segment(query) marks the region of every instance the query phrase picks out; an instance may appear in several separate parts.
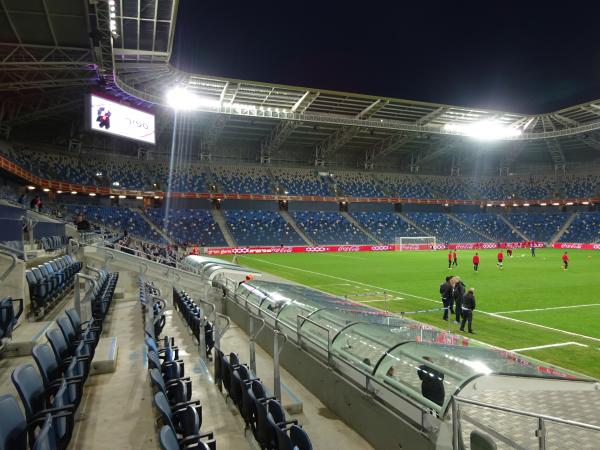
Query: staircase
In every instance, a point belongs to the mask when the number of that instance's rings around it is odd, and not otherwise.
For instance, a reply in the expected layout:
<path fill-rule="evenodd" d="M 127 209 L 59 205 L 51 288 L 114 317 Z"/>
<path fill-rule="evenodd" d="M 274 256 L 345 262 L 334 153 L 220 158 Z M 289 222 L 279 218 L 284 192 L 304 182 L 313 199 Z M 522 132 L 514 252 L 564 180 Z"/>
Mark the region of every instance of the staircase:
<path fill-rule="evenodd" d="M 550 244 L 552 244 L 558 241 L 563 235 L 570 226 L 573 221 L 577 216 L 578 214 L 574 211 L 568 218 L 565 222 L 557 232 L 550 240 Z"/>
<path fill-rule="evenodd" d="M 447 213 L 448 217 L 458 223 L 462 225 L 466 228 L 492 242 L 496 242 L 495 238 L 475 228 L 469 224 L 461 220 L 453 214 L 451 213 Z"/>
<path fill-rule="evenodd" d="M 133 211 L 135 211 L 147 222 L 150 227 L 166 240 L 169 244 L 173 245 L 175 243 L 166 233 L 147 217 L 144 211 L 140 208 L 132 208 Z"/>
<path fill-rule="evenodd" d="M 279 212 L 285 222 L 289 224 L 294 230 L 305 242 L 309 246 L 313 246 L 316 244 L 310 240 L 305 233 L 304 230 L 302 230 L 289 213 L 290 212 L 280 210 Z"/>
<path fill-rule="evenodd" d="M 498 214 L 498 217 L 511 228 L 511 230 L 519 236 L 526 241 L 531 240 L 518 229 L 502 214 Z"/>
<path fill-rule="evenodd" d="M 236 248 L 237 244 L 231 233 L 223 215 L 220 210 L 215 209 L 211 209 L 211 213 L 214 221 L 219 227 L 226 241 L 228 246 Z"/>
<path fill-rule="evenodd" d="M 379 244 L 384 244 L 382 241 L 377 238 L 374 234 L 364 227 L 352 216 L 347 212 L 341 212 L 341 215 L 352 224 L 361 231 L 373 241 Z"/>
<path fill-rule="evenodd" d="M 397 215 L 404 221 L 416 229 L 423 233 L 423 236 L 432 236 L 432 233 L 418 225 L 404 214 L 402 213 L 396 212 Z"/>

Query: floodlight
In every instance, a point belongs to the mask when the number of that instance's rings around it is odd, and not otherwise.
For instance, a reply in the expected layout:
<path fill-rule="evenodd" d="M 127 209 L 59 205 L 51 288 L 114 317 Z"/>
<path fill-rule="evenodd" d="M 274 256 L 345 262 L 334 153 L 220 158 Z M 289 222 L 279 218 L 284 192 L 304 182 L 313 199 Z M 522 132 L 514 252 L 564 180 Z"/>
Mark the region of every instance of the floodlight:
<path fill-rule="evenodd" d="M 118 181 L 114 181 L 112 184 L 112 185 L 117 187 L 121 185 L 120 184 Z"/>
<path fill-rule="evenodd" d="M 136 199 L 139 200 L 143 200 L 143 196 L 136 196 Z"/>
<path fill-rule="evenodd" d="M 568 202 L 565 204 L 569 206 L 573 205 L 573 202 Z"/>
<path fill-rule="evenodd" d="M 89 196 L 94 197 L 96 196 L 96 193 L 92 192 L 91 193 L 90 191 Z"/>
<path fill-rule="evenodd" d="M 111 199 L 115 199 L 115 196 L 114 195 L 110 195 L 109 198 Z"/>
<path fill-rule="evenodd" d="M 126 195 L 119 195 L 119 199 L 126 199 Z"/>
<path fill-rule="evenodd" d="M 64 192 L 61 190 L 57 190 L 56 192 L 57 194 L 61 194 Z"/>
<path fill-rule="evenodd" d="M 193 110 L 202 107 L 218 108 L 220 105 L 220 101 L 216 99 L 201 97 L 181 87 L 176 87 L 169 90 L 166 95 L 167 104 L 174 109 L 179 110 Z"/>
<path fill-rule="evenodd" d="M 501 203 L 500 205 L 501 207 L 505 207 L 506 206 L 505 203 Z"/>
<path fill-rule="evenodd" d="M 582 202 L 583 205 L 589 205 L 589 202 L 587 201 Z"/>
<path fill-rule="evenodd" d="M 444 125 L 444 130 L 468 136 L 482 140 L 492 140 L 505 139 L 520 136 L 523 132 L 518 129 L 506 126 L 499 122 L 491 120 L 487 120 L 468 124 L 462 124 L 452 123 Z"/>
<path fill-rule="evenodd" d="M 524 203 L 523 206 L 526 207 L 530 206 L 530 204 L 528 203 Z"/>
<path fill-rule="evenodd" d="M 547 203 L 540 203 L 540 206 L 547 206 Z"/>
<path fill-rule="evenodd" d="M 35 186 L 30 186 L 32 185 L 26 187 L 28 188 L 26 189 L 30 190 L 34 190 L 36 189 Z"/>
<path fill-rule="evenodd" d="M 160 199 L 160 196 L 156 195 L 155 194 L 154 199 Z"/>
<path fill-rule="evenodd" d="M 77 191 L 71 191 L 72 196 L 73 195 L 76 195 L 77 193 Z"/>
<path fill-rule="evenodd" d="M 487 203 L 486 206 L 488 207 L 492 207 L 493 206 L 492 203 Z"/>
<path fill-rule="evenodd" d="M 43 188 L 43 192 L 48 192 L 51 190 L 48 188 Z"/>
<path fill-rule="evenodd" d="M 554 206 L 558 206 L 561 204 L 557 202 L 555 202 L 551 204 Z"/>

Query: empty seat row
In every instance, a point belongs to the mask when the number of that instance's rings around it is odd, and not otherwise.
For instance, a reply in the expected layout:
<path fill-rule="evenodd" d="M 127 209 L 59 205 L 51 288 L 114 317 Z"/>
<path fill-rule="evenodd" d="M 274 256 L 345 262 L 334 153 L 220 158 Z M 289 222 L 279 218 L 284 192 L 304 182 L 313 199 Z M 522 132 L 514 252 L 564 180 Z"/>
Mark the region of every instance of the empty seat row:
<path fill-rule="evenodd" d="M 31 307 L 35 316 L 43 315 L 46 310 L 54 305 L 72 287 L 76 275 L 81 269 L 81 262 L 74 260 L 69 254 L 44 263 L 26 271 L 26 278 L 28 285 L 31 303 Z"/>
<path fill-rule="evenodd" d="M 66 236 L 51 236 L 47 237 L 43 237 L 40 239 L 40 243 L 43 249 L 47 251 L 53 251 L 58 250 L 64 248 L 67 244 L 70 239 Z"/>
<path fill-rule="evenodd" d="M 201 321 L 204 320 L 204 332 L 206 349 L 206 353 L 210 360 L 214 344 L 214 325 L 208 321 L 207 317 L 203 315 L 201 307 L 195 303 L 191 297 L 184 291 L 180 291 L 173 287 L 173 297 L 174 309 L 178 310 L 189 327 L 196 342 L 200 345 Z"/>
<path fill-rule="evenodd" d="M 32 351 L 33 359 L 37 367 L 30 363 L 22 364 L 13 371 L 11 378 L 21 400 L 22 410 L 16 398 L 9 394 L 0 397 L 0 450 L 64 450 L 68 447 L 73 433 L 76 413 L 83 397 L 83 387 L 89 375 L 92 359 L 102 331 L 105 313 L 101 318 L 95 315 L 88 321 L 83 322 L 75 309 L 70 309 L 56 319 L 55 326 L 46 333 L 47 343 L 35 345 Z M 102 301 L 105 290 L 98 289 L 91 303 Z M 109 279 L 107 275 L 101 285 L 106 286 Z"/>
<path fill-rule="evenodd" d="M 245 422 L 245 431 L 250 429 L 261 449 L 266 450 L 312 450 L 312 445 L 308 435 L 296 420 L 286 420 L 285 412 L 281 402 L 274 397 L 266 395 L 267 389 L 258 377 L 257 379 L 246 364 L 241 364 L 236 353 L 231 353 L 228 357 L 220 350 L 216 348 L 215 363 L 215 377 L 220 387 L 225 387 L 226 396 L 231 398 Z"/>
<path fill-rule="evenodd" d="M 140 300 L 144 314 L 145 328 L 145 340 L 147 351 L 149 376 L 153 392 L 153 404 L 158 417 L 156 422 L 160 425 L 159 434 L 159 442 L 162 450 L 194 449 L 199 450 L 216 450 L 216 443 L 213 433 L 201 431 L 202 419 L 202 404 L 197 400 L 191 400 L 192 386 L 190 378 L 185 376 L 185 367 L 183 361 L 179 359 L 179 351 L 173 339 L 165 336 L 162 340 L 159 334 L 155 334 L 157 318 L 164 315 L 165 304 L 159 297 L 160 291 L 150 284 L 140 279 Z"/>

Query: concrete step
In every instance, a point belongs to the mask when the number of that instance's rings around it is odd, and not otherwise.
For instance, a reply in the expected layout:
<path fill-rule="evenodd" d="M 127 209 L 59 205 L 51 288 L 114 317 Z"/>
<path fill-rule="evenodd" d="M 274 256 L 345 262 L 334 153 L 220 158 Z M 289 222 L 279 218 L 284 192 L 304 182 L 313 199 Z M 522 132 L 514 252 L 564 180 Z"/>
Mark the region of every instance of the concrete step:
<path fill-rule="evenodd" d="M 45 333 L 54 327 L 54 321 L 42 321 L 40 322 L 26 322 L 17 327 L 14 331 L 12 339 L 7 340 L 5 350 L 3 355 L 7 357 L 27 356 L 31 355 L 33 347 L 37 344 L 46 342 Z"/>
<path fill-rule="evenodd" d="M 113 299 L 124 299 L 125 297 L 125 289 L 123 288 L 116 288 L 113 295 Z"/>
<path fill-rule="evenodd" d="M 117 365 L 118 348 L 117 337 L 106 337 L 100 339 L 96 347 L 90 370 L 90 375 L 105 374 L 115 372 Z"/>

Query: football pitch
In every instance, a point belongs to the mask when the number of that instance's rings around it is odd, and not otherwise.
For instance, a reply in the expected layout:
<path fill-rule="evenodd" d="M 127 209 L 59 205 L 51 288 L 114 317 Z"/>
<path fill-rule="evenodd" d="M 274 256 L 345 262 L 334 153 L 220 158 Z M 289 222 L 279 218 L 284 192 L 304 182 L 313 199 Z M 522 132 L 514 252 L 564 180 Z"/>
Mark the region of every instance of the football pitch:
<path fill-rule="evenodd" d="M 511 259 L 505 256 L 503 269 L 499 270 L 496 265 L 497 250 L 479 250 L 481 260 L 479 272 L 474 273 L 471 261 L 474 251 L 458 251 L 458 267 L 448 270 L 447 251 L 427 252 L 396 252 L 297 254 L 281 254 L 238 256 L 238 263 L 327 292 L 365 303 L 370 306 L 398 313 L 442 308 L 439 287 L 447 275 L 459 275 L 468 289 L 474 286 L 477 306 L 473 320 L 475 335 L 465 334 L 474 339 L 598 378 L 600 372 L 600 252 L 571 250 L 568 271 L 562 270 L 561 257 L 563 250 L 538 249 L 535 257 L 530 256 L 529 250 L 516 249 Z M 442 320 L 442 310 L 408 315 L 407 317 L 458 333 L 460 326 Z"/>

